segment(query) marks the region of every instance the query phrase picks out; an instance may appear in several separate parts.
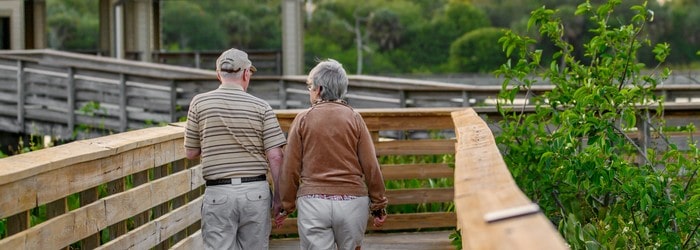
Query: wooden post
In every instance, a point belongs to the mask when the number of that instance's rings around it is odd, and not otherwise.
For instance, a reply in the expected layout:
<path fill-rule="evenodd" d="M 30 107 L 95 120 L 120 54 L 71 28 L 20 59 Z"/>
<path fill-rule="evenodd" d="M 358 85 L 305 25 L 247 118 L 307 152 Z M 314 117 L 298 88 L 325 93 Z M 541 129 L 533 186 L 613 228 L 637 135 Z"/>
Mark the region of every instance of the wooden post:
<path fill-rule="evenodd" d="M 67 203 L 67 199 L 65 198 L 61 198 L 61 199 L 51 202 L 46 205 L 46 219 L 48 220 L 52 218 L 56 217 L 65 213 L 68 211 Z M 69 250 L 70 248 L 71 247 L 67 246 L 60 249 Z"/>
<path fill-rule="evenodd" d="M 400 100 L 399 107 L 401 108 L 405 108 L 406 106 L 406 94 L 404 90 L 399 90 L 399 102 Z"/>
<path fill-rule="evenodd" d="M 170 122 L 176 122 L 178 121 L 177 112 L 177 92 L 176 83 L 173 79 L 170 83 Z"/>
<path fill-rule="evenodd" d="M 6 236 L 10 236 L 23 231 L 28 228 L 29 228 L 30 222 L 30 215 L 29 211 L 24 211 L 9 217 L 7 217 L 6 222 Z"/>
<path fill-rule="evenodd" d="M 126 79 L 126 75 L 122 73 L 120 75 L 119 91 L 120 119 L 120 132 L 124 132 L 128 129 L 127 102 Z"/>
<path fill-rule="evenodd" d="M 651 134 L 650 129 L 649 123 L 648 123 L 650 119 L 648 110 L 642 110 L 643 114 L 637 117 L 637 121 L 636 123 L 639 136 L 639 143 L 641 151 L 637 158 L 637 163 L 641 165 L 645 164 L 645 160 L 647 149 L 650 143 Z"/>
<path fill-rule="evenodd" d="M 24 75 L 23 68 L 24 70 L 24 65 L 23 61 L 19 60 L 17 62 L 17 118 L 18 132 L 23 133 L 25 130 L 25 110 L 24 106 L 25 102 L 25 92 Z"/>
<path fill-rule="evenodd" d="M 76 118 L 75 111 L 76 94 L 75 85 L 75 69 L 72 67 L 68 67 L 67 90 L 67 124 L 69 133 L 72 135 L 74 132 Z"/>
<path fill-rule="evenodd" d="M 469 93 L 465 90 L 463 90 L 462 93 L 462 100 L 463 98 L 462 106 L 464 107 L 468 107 L 470 106 L 470 102 L 469 101 L 470 97 Z"/>
<path fill-rule="evenodd" d="M 203 195 L 204 191 L 204 187 L 194 189 L 187 194 L 188 199 L 186 200 L 190 201 L 194 200 Z M 187 229 L 188 234 L 191 235 L 197 232 L 201 227 L 201 223 L 197 222 L 189 226 Z M 198 160 L 185 160 L 185 164 L 187 169 L 194 167 L 200 163 L 200 161 Z"/>
<path fill-rule="evenodd" d="M 276 52 L 276 68 L 275 70 L 277 75 L 282 75 L 282 61 L 281 54 L 278 50 L 278 52 Z"/>
<path fill-rule="evenodd" d="M 126 221 L 121 221 L 108 227 L 109 231 L 109 240 L 112 240 L 126 233 L 127 229 Z M 108 195 L 115 194 L 125 191 L 125 178 L 120 178 L 107 183 L 107 191 Z"/>
<path fill-rule="evenodd" d="M 148 174 L 149 170 L 146 170 L 139 172 L 132 175 L 132 183 L 133 187 L 132 188 L 139 186 L 148 182 Z M 149 221 L 150 217 L 150 210 L 141 213 L 133 217 L 134 221 L 134 227 L 136 228 L 147 223 Z"/>
<path fill-rule="evenodd" d="M 97 200 L 98 196 L 97 188 L 90 188 L 80 193 L 80 206 L 82 207 L 87 205 Z M 89 236 L 81 241 L 81 249 L 94 249 L 100 246 L 100 232 Z"/>
<path fill-rule="evenodd" d="M 287 86 L 286 82 L 284 80 L 280 79 L 279 82 L 279 94 L 280 104 L 279 108 L 282 109 L 287 109 L 287 99 L 288 99 L 286 90 Z"/>
<path fill-rule="evenodd" d="M 186 169 L 186 164 L 187 158 L 172 162 L 172 174 L 182 171 Z M 172 208 L 173 210 L 187 204 L 187 193 L 172 200 Z M 178 242 L 187 237 L 187 233 L 185 228 L 171 237 L 171 242 Z"/>
<path fill-rule="evenodd" d="M 153 207 L 153 218 L 158 218 L 168 213 L 169 211 L 169 205 L 170 201 L 166 201 L 160 205 Z M 165 165 L 154 168 L 154 176 L 153 180 L 159 179 L 168 175 L 168 170 L 170 163 Z M 162 239 L 161 238 L 162 242 L 153 248 L 157 250 L 164 249 L 169 249 L 170 245 L 169 243 L 169 239 Z"/>

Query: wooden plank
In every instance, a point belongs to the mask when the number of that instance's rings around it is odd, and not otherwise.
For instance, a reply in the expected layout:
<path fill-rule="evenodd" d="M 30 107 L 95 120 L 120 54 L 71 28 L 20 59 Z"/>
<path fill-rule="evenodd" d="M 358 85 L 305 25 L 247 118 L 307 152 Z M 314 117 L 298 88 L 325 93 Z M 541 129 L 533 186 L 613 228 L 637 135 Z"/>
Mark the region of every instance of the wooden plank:
<path fill-rule="evenodd" d="M 14 248 L 9 248 L 9 244 L 17 237 L 26 239 L 24 249 L 54 249 L 64 247 L 81 239 L 97 232 L 99 228 L 103 228 L 107 226 L 104 221 L 105 207 L 101 202 L 97 202 L 85 207 L 79 208 L 70 212 L 54 218 L 15 235 L 11 236 L 0 241 L 0 249 L 16 249 Z"/>
<path fill-rule="evenodd" d="M 360 113 L 368 127 L 371 131 L 382 130 L 415 130 L 438 129 L 453 129 L 454 125 L 450 116 L 450 112 L 459 110 L 459 108 L 419 108 L 389 109 L 368 108 L 364 109 L 355 109 Z M 305 109 L 289 109 L 287 110 L 275 110 L 278 120 L 284 131 L 288 131 L 288 128 L 297 113 Z"/>
<path fill-rule="evenodd" d="M 198 198 L 182 207 L 176 209 L 164 216 L 139 227 L 118 238 L 110 241 L 98 249 L 149 249 L 155 246 L 165 239 L 174 235 L 199 220 L 202 198 Z"/>
<path fill-rule="evenodd" d="M 399 117 L 376 117 L 378 116 L 364 118 L 366 124 L 370 131 L 387 130 L 421 130 L 454 129 L 454 125 L 451 118 L 449 116 L 432 114 L 418 117 L 413 116 Z"/>
<path fill-rule="evenodd" d="M 455 228 L 457 219 L 455 213 L 449 212 L 433 212 L 431 213 L 394 214 L 388 215 L 384 225 L 380 228 L 377 228 L 372 225 L 373 218 L 369 216 L 367 230 L 368 232 L 379 231 L 402 230 L 418 230 L 436 228 Z M 298 233 L 297 222 L 297 218 L 287 218 L 280 229 L 273 228 L 271 235 L 279 235 L 294 234 Z"/>
<path fill-rule="evenodd" d="M 521 192 L 512 178 L 501 156 L 495 141 L 488 126 L 476 113 L 473 109 L 469 108 L 462 111 L 457 111 L 452 114 L 457 128 L 458 136 L 455 177 L 455 207 L 462 235 L 462 245 L 464 249 L 503 249 L 507 248 L 530 249 L 566 249 L 566 243 L 548 219 L 540 212 L 506 219 L 490 223 L 484 219 L 488 213 L 497 212 L 532 204 L 530 200 Z"/>
<path fill-rule="evenodd" d="M 165 100 L 167 103 L 170 98 L 170 89 L 161 90 L 159 89 L 152 89 L 136 86 L 128 86 L 126 94 L 130 97 L 140 97 L 158 99 Z"/>
<path fill-rule="evenodd" d="M 16 122 L 16 118 L 12 117 L 0 117 L 0 127 L 3 128 L 3 131 L 14 133 L 19 133 L 20 128 L 17 126 Z M 0 104 L 0 108 L 4 107 Z M 0 113 L 2 113 L 1 110 Z"/>
<path fill-rule="evenodd" d="M 451 139 L 449 140 L 435 140 L 432 139 L 428 140 L 411 140 L 389 141 L 375 143 L 376 155 L 425 155 L 448 154 L 453 154 L 456 140 Z"/>
<path fill-rule="evenodd" d="M 163 99 L 154 99 L 146 97 L 131 97 L 131 95 L 128 99 L 127 108 L 131 108 L 143 110 L 148 109 L 146 110 L 167 114 L 169 113 L 169 104 L 167 100 Z"/>
<path fill-rule="evenodd" d="M 30 108 L 26 105 L 25 112 L 25 120 L 35 120 L 39 121 L 52 122 L 58 125 L 62 125 L 66 123 L 65 122 L 66 112 L 62 111 L 46 109 L 42 107 L 36 108 Z"/>
<path fill-rule="evenodd" d="M 413 250 L 453 250 L 456 248 L 451 245 L 451 239 L 448 237 L 454 232 L 450 230 L 444 230 L 442 231 L 410 232 L 390 233 L 371 233 L 365 234 L 362 244 L 362 250 L 381 250 L 390 249 Z M 285 238 L 281 239 L 272 239 L 270 242 L 270 250 L 277 250 L 298 249 L 300 245 L 299 238 Z"/>
<path fill-rule="evenodd" d="M 440 178 L 454 178 L 454 169 L 445 163 L 427 163 L 425 164 L 393 164 L 391 165 L 387 164 L 381 165 L 382 174 L 385 180 L 415 179 Z"/>
<path fill-rule="evenodd" d="M 420 188 L 418 189 L 394 189 L 386 191 L 386 196 L 389 201 L 389 204 L 397 205 L 402 204 L 418 204 L 440 202 L 452 202 L 454 197 L 454 188 Z"/>
<path fill-rule="evenodd" d="M 172 250 L 181 250 L 200 249 L 204 249 L 203 240 L 202 241 L 201 231 L 197 231 L 171 247 Z"/>
<path fill-rule="evenodd" d="M 33 73 L 26 73 L 25 78 L 25 82 L 27 89 L 27 94 L 38 94 L 48 96 L 56 97 L 63 96 L 64 91 L 66 86 L 65 81 L 66 77 L 60 77 L 45 75 L 41 75 Z"/>
<path fill-rule="evenodd" d="M 0 93 L 0 101 L 8 103 L 17 103 L 17 94 L 15 93 Z M 11 113 L 16 113 L 16 110 L 15 110 Z"/>

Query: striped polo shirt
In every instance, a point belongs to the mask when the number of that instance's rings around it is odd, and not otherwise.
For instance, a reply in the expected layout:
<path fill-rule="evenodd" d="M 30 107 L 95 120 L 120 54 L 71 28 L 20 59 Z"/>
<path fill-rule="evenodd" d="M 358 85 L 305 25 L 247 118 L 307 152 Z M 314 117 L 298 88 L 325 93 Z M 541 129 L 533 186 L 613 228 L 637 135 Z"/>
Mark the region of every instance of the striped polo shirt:
<path fill-rule="evenodd" d="M 239 86 L 220 86 L 218 89 L 197 95 L 191 101 L 186 124 L 184 144 L 186 148 L 200 148 L 203 178 L 209 180 L 226 178 L 249 177 L 267 173 L 268 165 L 265 152 L 270 149 L 285 146 L 286 140 L 275 115 L 268 103 L 247 93 Z"/>

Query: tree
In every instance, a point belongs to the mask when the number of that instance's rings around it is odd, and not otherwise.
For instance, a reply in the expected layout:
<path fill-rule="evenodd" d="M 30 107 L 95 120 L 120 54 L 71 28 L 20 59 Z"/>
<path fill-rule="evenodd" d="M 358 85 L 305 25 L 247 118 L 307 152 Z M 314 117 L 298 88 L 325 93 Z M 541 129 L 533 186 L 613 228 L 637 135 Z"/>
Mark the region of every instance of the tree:
<path fill-rule="evenodd" d="M 48 47 L 60 50 L 96 50 L 98 46 L 97 43 L 99 35 L 99 23 L 97 15 L 97 1 L 84 1 L 68 0 L 64 1 L 50 0 L 47 3 L 47 19 Z"/>
<path fill-rule="evenodd" d="M 410 70 L 414 72 L 424 69 L 432 73 L 449 72 L 449 55 L 450 45 L 458 38 L 468 32 L 476 29 L 490 26 L 489 21 L 483 12 L 470 4 L 459 1 L 450 1 L 445 7 L 435 13 L 432 20 L 407 32 L 407 36 L 411 38 L 409 42 L 398 48 L 410 52 L 413 59 Z"/>
<path fill-rule="evenodd" d="M 631 6 L 633 13 L 628 22 L 611 16 L 622 0 L 611 0 L 596 6 L 587 1 L 576 8 L 575 15 L 586 15 L 592 23 L 591 36 L 583 45 L 585 62 L 576 59 L 573 46 L 564 38 L 566 33 L 554 10 L 542 8 L 533 11 L 527 27 L 538 27 L 541 35 L 556 46 L 550 63 L 544 65 L 543 51 L 534 46 L 537 40 L 508 31 L 500 41 L 507 55 L 516 55 L 519 59 L 502 65 L 497 74 L 505 78 L 498 103 L 503 119 L 499 124 L 502 130 L 496 139 L 504 151 L 504 158 L 518 184 L 532 200 L 536 201 L 553 222 L 573 249 L 595 248 L 686 249 L 700 246 L 698 231 L 700 224 L 700 185 L 697 180 L 700 167 L 700 156 L 695 141 L 689 141 L 687 148 L 671 143 L 666 136 L 662 111 L 664 102 L 654 91 L 657 85 L 671 73 L 661 65 L 670 53 L 670 45 L 663 43 L 650 46 L 658 63 L 648 74 L 642 71 L 645 67 L 637 58 L 638 50 L 651 43 L 641 34 L 653 15 L 644 3 Z M 652 144 L 630 138 L 628 133 L 638 128 L 651 127 L 652 134 L 662 139 Z M 526 98 L 534 109 L 534 113 L 525 114 L 521 106 L 513 105 L 519 90 L 527 90 Z M 533 84 L 545 80 L 555 86 L 553 90 L 536 95 L 531 91 Z M 557 63 L 561 57 L 565 64 Z M 692 123 L 688 128 L 693 132 Z"/>
<path fill-rule="evenodd" d="M 248 48 L 253 35 L 251 31 L 252 22 L 248 17 L 240 12 L 235 10 L 231 10 L 224 15 L 221 19 L 219 27 L 222 27 L 228 36 L 228 41 L 227 45 L 231 47 L 244 48 Z"/>
<path fill-rule="evenodd" d="M 186 1 L 179 1 L 175 2 L 163 2 L 162 6 L 163 10 L 162 25 L 163 29 L 162 34 L 164 47 L 171 51 L 213 50 L 217 50 L 227 47 L 224 43 L 224 33 L 222 28 L 214 17 L 205 11 L 201 6 L 194 2 Z"/>
<path fill-rule="evenodd" d="M 387 9 L 380 9 L 370 14 L 368 22 L 368 29 L 369 37 L 375 41 L 379 46 L 380 51 L 385 51 L 394 49 L 401 41 L 403 30 L 403 26 L 400 21 L 398 15 L 391 10 Z"/>
<path fill-rule="evenodd" d="M 502 29 L 489 27 L 490 28 L 480 28 L 465 34 L 450 45 L 450 64 L 452 72 L 491 72 L 497 69 L 505 60 L 505 54 L 500 48 L 498 41 L 505 33 Z"/>

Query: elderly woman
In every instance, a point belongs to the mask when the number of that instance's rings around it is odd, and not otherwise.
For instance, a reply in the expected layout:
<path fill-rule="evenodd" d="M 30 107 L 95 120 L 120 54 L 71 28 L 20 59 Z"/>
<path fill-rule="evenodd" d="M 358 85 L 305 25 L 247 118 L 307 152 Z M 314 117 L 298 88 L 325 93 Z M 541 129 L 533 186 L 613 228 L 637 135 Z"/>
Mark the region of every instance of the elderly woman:
<path fill-rule="evenodd" d="M 374 218 L 373 225 L 381 228 L 386 218 L 385 208 L 388 202 L 385 193 L 383 178 L 376 156 L 372 138 L 362 117 L 343 100 L 348 84 L 348 78 L 341 64 L 334 60 L 330 59 L 319 62 L 309 73 L 307 84 L 312 105 L 309 109 L 298 114 L 292 124 L 288 136 L 288 143 L 280 176 L 279 188 L 281 195 L 283 210 L 275 219 L 277 226 L 281 226 L 288 214 L 298 209 L 298 228 L 302 249 L 349 249 L 360 249 L 370 213 Z"/>

